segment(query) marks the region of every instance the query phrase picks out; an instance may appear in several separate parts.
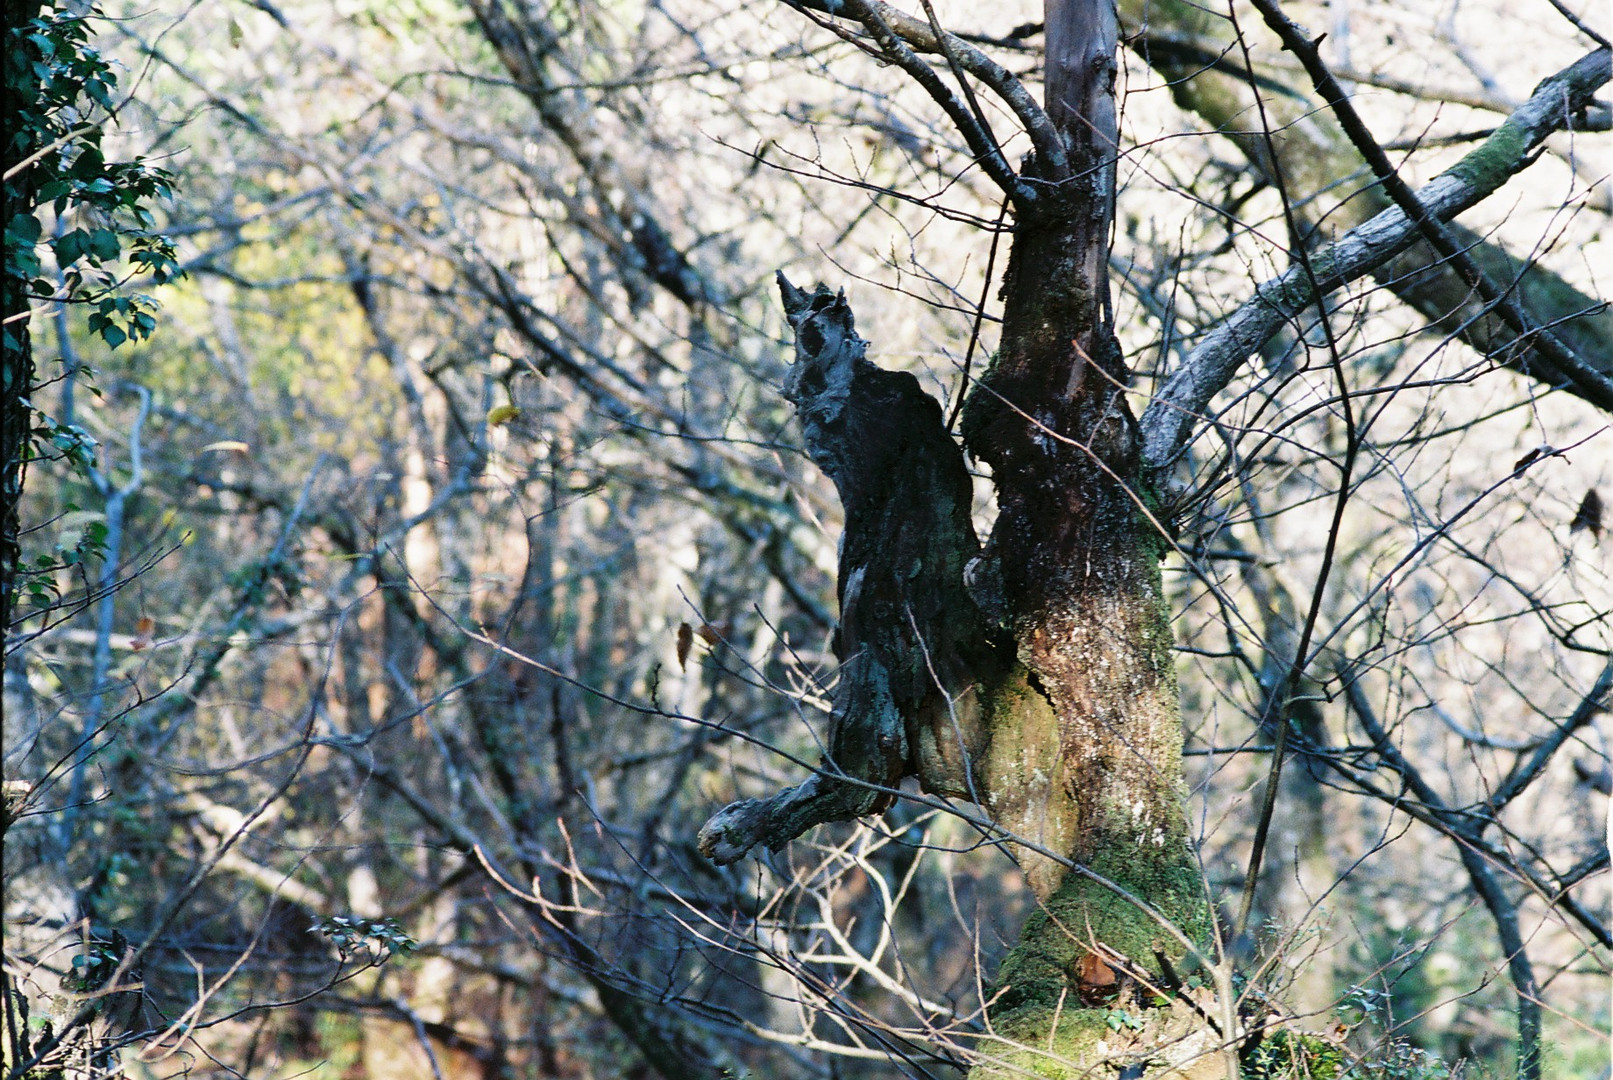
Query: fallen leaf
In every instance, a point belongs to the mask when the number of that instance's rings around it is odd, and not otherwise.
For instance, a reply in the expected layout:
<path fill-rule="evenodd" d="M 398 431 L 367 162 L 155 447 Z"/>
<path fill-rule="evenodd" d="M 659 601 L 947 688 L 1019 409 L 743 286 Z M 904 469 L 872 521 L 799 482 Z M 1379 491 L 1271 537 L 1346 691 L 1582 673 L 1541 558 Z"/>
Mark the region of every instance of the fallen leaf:
<path fill-rule="evenodd" d="M 1116 972 L 1095 952 L 1085 952 L 1078 963 L 1078 977 L 1084 984 L 1096 987 L 1112 986 L 1117 980 Z"/>
<path fill-rule="evenodd" d="M 1079 994 L 1084 1001 L 1091 1003 L 1105 999 L 1118 991 L 1118 973 L 1096 952 L 1084 952 L 1075 966 Z"/>

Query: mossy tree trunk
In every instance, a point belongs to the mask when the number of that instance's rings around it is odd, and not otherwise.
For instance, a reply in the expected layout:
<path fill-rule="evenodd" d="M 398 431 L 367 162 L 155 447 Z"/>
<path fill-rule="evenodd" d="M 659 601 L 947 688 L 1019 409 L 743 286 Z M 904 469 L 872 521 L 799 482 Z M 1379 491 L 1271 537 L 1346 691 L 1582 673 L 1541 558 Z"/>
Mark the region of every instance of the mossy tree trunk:
<path fill-rule="evenodd" d="M 1203 939 L 1207 903 L 1188 839 L 1181 776 L 1182 731 L 1167 609 L 1158 570 L 1165 545 L 1141 471 L 1137 423 L 1125 397 L 1131 375 L 1115 336 L 1107 269 L 1114 202 L 1116 147 L 1116 21 L 1109 4 L 1047 4 L 1046 110 L 1068 150 L 1069 166 L 1058 176 L 1033 163 L 1028 171 L 1047 194 L 1038 212 L 1018 218 L 1005 281 L 1001 352 L 968 399 L 963 428 L 968 450 L 991 467 L 1001 509 L 974 580 L 986 582 L 1015 645 L 1016 674 L 988 711 L 989 743 L 981 764 L 988 808 L 1002 825 L 1100 874 L 1107 882 L 1030 855 L 1029 876 L 1043 902 L 998 975 L 994 1031 L 1025 1048 L 997 1055 L 1006 1073 L 1029 1068 L 1039 1075 L 1079 1074 L 1098 1060 L 1200 1062 L 1222 1074 L 1212 1039 L 1188 1036 L 1154 1059 L 1141 1032 L 1118 1035 L 1103 1021 L 1112 1007 L 1146 1013 L 1134 993 L 1137 981 L 1161 990 L 1184 955 L 1182 937 Z M 1153 1029 L 1175 1024 L 1162 1009 Z"/>
<path fill-rule="evenodd" d="M 1186 1009 L 1159 1008 L 1194 939 L 1204 939 L 1208 906 L 1188 839 L 1181 776 L 1182 735 L 1169 622 L 1158 569 L 1165 546 L 1142 476 L 1139 428 L 1125 396 L 1130 375 L 1115 335 L 1107 270 L 1115 191 L 1117 23 L 1110 4 L 1048 4 L 1046 110 L 1057 139 L 1026 166 L 1004 289 L 1005 313 L 1000 353 L 970 395 L 963 417 L 964 446 L 993 472 L 1001 512 L 983 550 L 971 530 L 963 452 L 946 431 L 939 408 L 911 376 L 880 370 L 866 359 L 843 295 L 780 284 L 798 355 L 784 392 L 798 410 L 808 452 L 836 485 L 847 515 L 839 569 L 841 670 L 823 770 L 793 789 L 725 808 L 701 831 L 702 850 L 720 862 L 736 860 L 758 842 L 776 848 L 814 824 L 882 810 L 902 776 L 917 775 L 927 791 L 973 799 L 1005 830 L 1041 904 L 998 976 L 985 1072 L 1078 1075 L 1100 1061 L 1225 1071 L 1209 1025 Z M 1131 1010 L 1122 1035 L 1109 1024 L 1115 1009 Z"/>

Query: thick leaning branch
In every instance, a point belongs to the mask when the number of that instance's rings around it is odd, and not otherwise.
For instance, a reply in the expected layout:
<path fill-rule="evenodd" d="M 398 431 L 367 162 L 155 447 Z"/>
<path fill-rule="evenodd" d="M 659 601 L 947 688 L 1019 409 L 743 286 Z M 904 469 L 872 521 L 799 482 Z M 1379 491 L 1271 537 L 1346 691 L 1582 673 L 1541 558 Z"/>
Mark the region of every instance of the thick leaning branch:
<path fill-rule="evenodd" d="M 1316 300 L 1304 265 L 1295 265 L 1279 277 L 1257 286 L 1255 296 L 1218 324 L 1165 381 L 1142 418 L 1145 464 L 1154 470 L 1167 468 L 1189 438 L 1212 398 L 1225 388 L 1244 363 L 1284 325 Z M 1428 217 L 1446 222 L 1488 197 L 1535 160 L 1535 151 L 1571 114 L 1587 106 L 1593 93 L 1613 78 L 1613 53 L 1601 48 L 1548 80 L 1482 144 L 1415 194 Z M 1388 209 L 1308 257 L 1311 270 L 1323 291 L 1339 288 L 1371 272 L 1422 238 L 1418 224 L 1398 207 Z M 1613 412 L 1613 386 L 1590 386 L 1592 403 Z M 1576 393 L 1586 398 L 1586 389 L 1576 384 Z"/>
<path fill-rule="evenodd" d="M 1595 402 L 1613 400 L 1613 380 L 1589 367 L 1548 328 L 1534 325 L 1510 287 L 1500 288 L 1467 252 L 1463 243 L 1448 225 L 1427 213 L 1388 158 L 1321 57 L 1316 44 L 1270 0 L 1252 0 L 1271 29 L 1281 37 L 1285 47 L 1299 57 L 1314 86 L 1332 110 L 1352 144 L 1368 164 L 1393 202 L 1413 220 L 1422 236 L 1461 277 L 1464 283 L 1481 297 L 1488 310 L 1496 312 L 1521 343 L 1527 343 L 1540 357 L 1535 363 L 1524 362 L 1524 371 L 1556 385 L 1572 386 L 1582 398 Z"/>
<path fill-rule="evenodd" d="M 785 314 L 796 332 L 796 357 L 781 392 L 795 406 L 809 456 L 835 484 L 846 515 L 838 571 L 839 624 L 833 648 L 840 663 L 823 766 L 802 783 L 765 799 L 740 800 L 714 815 L 699 833 L 700 851 L 721 865 L 738 860 L 759 843 L 776 850 L 811 827 L 885 810 L 902 778 L 916 774 L 929 792 L 973 796 L 967 762 L 982 748 L 975 682 L 995 672 L 994 654 L 981 613 L 964 590 L 964 566 L 980 551 L 970 518 L 972 488 L 960 448 L 946 429 L 941 408 L 910 373 L 886 371 L 868 361 L 845 298 L 821 285 L 808 294 L 780 276 Z"/>
<path fill-rule="evenodd" d="M 1241 65 L 1206 65 L 1192 53 L 1240 51 L 1232 22 L 1223 14 L 1192 5 L 1163 6 L 1144 0 L 1119 0 L 1130 46 L 1165 78 L 1177 105 L 1198 115 L 1242 150 L 1257 176 L 1271 182 L 1280 172 L 1290 192 L 1310 206 L 1305 216 L 1327 234 L 1316 237 L 1318 243 L 1357 227 L 1388 207 L 1392 200 L 1379 184 L 1370 184 L 1342 199 L 1309 205 L 1313 199 L 1363 167 L 1362 157 L 1331 113 L 1315 107 L 1307 85 L 1270 86 L 1303 69 L 1299 62 L 1268 56 L 1252 72 L 1233 70 Z M 1431 330 L 1454 335 L 1481 354 L 1500 356 L 1509 367 L 1552 381 L 1550 365 L 1535 366 L 1540 354 L 1481 299 L 1433 245 L 1419 240 L 1372 272 L 1382 286 L 1428 320 Z M 1593 369 L 1613 377 L 1613 312 L 1535 259 L 1514 257 L 1499 243 L 1451 222 L 1446 226 L 1492 281 L 1507 283 L 1521 305 Z M 1368 78 L 1365 82 L 1428 99 L 1464 102 L 1505 116 L 1518 106 L 1486 93 L 1481 100 L 1446 87 L 1434 90 Z M 1593 101 L 1571 124 L 1576 133 L 1606 129 L 1608 108 Z M 1198 47 L 1184 54 L 1177 41 L 1197 41 Z M 1335 74 L 1354 82 L 1359 74 L 1334 68 Z M 1594 186 L 1586 198 L 1607 201 Z M 1166 33 L 1172 42 L 1160 48 L 1158 39 Z M 1412 147 L 1434 145 L 1434 140 L 1419 140 Z M 1547 143 L 1561 145 L 1561 135 Z"/>

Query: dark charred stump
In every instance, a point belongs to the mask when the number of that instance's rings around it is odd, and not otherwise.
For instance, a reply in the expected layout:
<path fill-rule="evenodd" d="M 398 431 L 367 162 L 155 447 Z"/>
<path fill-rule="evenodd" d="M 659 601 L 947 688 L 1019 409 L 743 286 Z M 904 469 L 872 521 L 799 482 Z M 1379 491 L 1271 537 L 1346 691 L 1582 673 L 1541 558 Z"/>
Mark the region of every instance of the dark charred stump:
<path fill-rule="evenodd" d="M 833 647 L 840 666 L 822 769 L 800 784 L 765 799 L 737 801 L 715 815 L 700 832 L 700 851 L 719 863 L 735 862 L 759 842 L 775 850 L 817 824 L 882 812 L 894 802 L 893 790 L 905 776 L 917 775 L 927 791 L 973 797 L 968 761 L 983 742 L 977 681 L 999 672 L 985 620 L 963 586 L 964 569 L 980 550 L 969 515 L 973 492 L 960 447 L 946 430 L 941 408 L 910 373 L 887 371 L 868 361 L 845 298 L 820 285 L 809 295 L 778 275 L 787 320 L 796 330 L 796 358 L 782 391 L 796 408 L 808 454 L 835 484 L 846 515 L 837 576 L 840 620 Z"/>

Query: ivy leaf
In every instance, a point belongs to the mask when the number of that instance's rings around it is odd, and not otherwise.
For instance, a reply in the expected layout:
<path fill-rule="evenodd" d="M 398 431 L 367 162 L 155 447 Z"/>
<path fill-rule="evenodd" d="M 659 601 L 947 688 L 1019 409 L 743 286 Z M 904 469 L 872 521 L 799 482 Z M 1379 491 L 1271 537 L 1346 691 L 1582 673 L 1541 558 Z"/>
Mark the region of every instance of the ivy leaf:
<path fill-rule="evenodd" d="M 37 242 L 42 232 L 41 223 L 32 213 L 20 212 L 14 215 L 8 224 L 6 240 L 8 244 L 32 244 Z"/>
<path fill-rule="evenodd" d="M 88 236 L 83 229 L 74 229 L 64 234 L 52 242 L 51 246 L 59 266 L 65 267 L 81 258 L 87 247 Z"/>
<path fill-rule="evenodd" d="M 70 171 L 70 175 L 77 179 L 93 181 L 104 174 L 106 167 L 104 156 L 96 146 L 86 146 L 75 161 Z"/>

